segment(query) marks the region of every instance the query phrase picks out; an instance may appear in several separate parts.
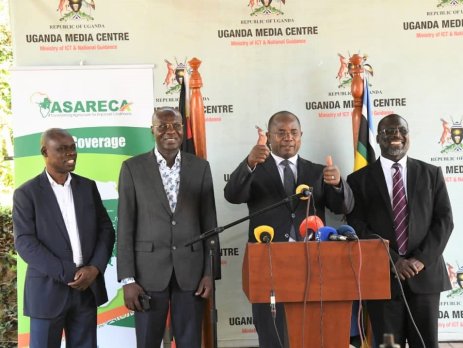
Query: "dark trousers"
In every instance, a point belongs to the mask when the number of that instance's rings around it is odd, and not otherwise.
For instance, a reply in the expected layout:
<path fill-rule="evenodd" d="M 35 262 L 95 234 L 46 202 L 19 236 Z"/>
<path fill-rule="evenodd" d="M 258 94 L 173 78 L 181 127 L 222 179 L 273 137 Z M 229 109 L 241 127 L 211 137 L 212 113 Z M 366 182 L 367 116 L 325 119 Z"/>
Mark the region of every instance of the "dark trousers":
<path fill-rule="evenodd" d="M 172 329 L 177 348 L 201 348 L 202 321 L 204 306 L 204 302 L 202 298 L 194 295 L 195 291 L 183 291 L 179 286 L 173 273 L 168 289 L 160 292 L 146 292 L 151 298 L 150 304 L 151 310 L 144 312 L 135 312 L 135 324 L 137 343 L 137 348 L 146 348 L 159 347 L 163 338 L 169 305 L 170 302 L 170 308 Z"/>
<path fill-rule="evenodd" d="M 97 310 L 93 294 L 89 288 L 83 292 L 71 289 L 67 302 L 63 311 L 58 317 L 51 319 L 31 318 L 30 323 L 30 348 L 59 348 L 61 345 L 63 330 L 65 331 L 66 348 L 97 348 L 97 336 L 96 332 L 97 318 Z M 52 301 L 53 299 L 44 298 L 43 301 Z"/>
<path fill-rule="evenodd" d="M 269 303 L 256 303 L 252 305 L 253 322 L 258 335 L 259 345 L 260 348 L 281 348 L 285 347 L 286 335 L 285 315 L 284 306 L 282 303 L 276 303 L 276 317 L 274 322 L 271 313 Z"/>
<path fill-rule="evenodd" d="M 393 333 L 395 342 L 405 348 L 406 341 L 410 348 L 422 348 L 423 345 L 409 315 L 402 297 L 393 283 L 391 300 L 383 300 L 367 301 L 367 309 L 369 314 L 376 343 L 377 346 L 383 342 L 383 333 Z M 434 294 L 420 294 L 412 293 L 406 284 L 407 283 L 403 283 L 404 292 L 414 320 L 427 348 L 438 348 L 438 314 L 440 298 L 440 293 Z M 394 283 L 397 280 L 391 279 Z"/>

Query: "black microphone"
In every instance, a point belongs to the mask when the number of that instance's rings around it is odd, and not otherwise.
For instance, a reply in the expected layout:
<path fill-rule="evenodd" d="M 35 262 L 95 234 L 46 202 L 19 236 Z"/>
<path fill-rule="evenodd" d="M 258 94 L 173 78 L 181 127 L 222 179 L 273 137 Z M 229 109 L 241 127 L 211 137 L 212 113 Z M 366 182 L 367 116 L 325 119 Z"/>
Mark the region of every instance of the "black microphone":
<path fill-rule="evenodd" d="M 297 186 L 296 191 L 296 195 L 302 200 L 307 200 L 312 194 L 313 188 L 305 184 L 300 184 L 302 185 Z"/>
<path fill-rule="evenodd" d="M 266 225 L 262 225 L 255 228 L 254 229 L 254 236 L 258 243 L 270 243 L 273 239 L 274 235 L 274 231 L 273 227 Z"/>
<path fill-rule="evenodd" d="M 316 238 L 317 241 L 346 241 L 347 239 L 346 237 L 338 234 L 336 230 L 332 227 L 328 226 L 323 226 L 325 227 L 322 227 L 317 231 Z"/>
<path fill-rule="evenodd" d="M 346 237 L 348 241 L 352 241 L 359 240 L 358 236 L 357 236 L 355 231 L 353 227 L 349 225 L 340 225 L 337 230 L 337 232 L 338 234 Z"/>

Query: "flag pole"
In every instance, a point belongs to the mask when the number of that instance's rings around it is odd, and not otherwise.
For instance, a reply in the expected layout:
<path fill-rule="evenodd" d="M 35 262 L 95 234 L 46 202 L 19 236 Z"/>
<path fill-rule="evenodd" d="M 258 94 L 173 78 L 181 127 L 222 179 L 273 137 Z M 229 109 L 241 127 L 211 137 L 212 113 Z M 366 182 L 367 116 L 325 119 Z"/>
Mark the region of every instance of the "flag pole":
<path fill-rule="evenodd" d="M 188 63 L 192 70 L 189 81 L 190 95 L 190 121 L 195 152 L 196 156 L 207 160 L 206 134 L 205 125 L 205 117 L 203 100 L 202 95 L 200 90 L 203 85 L 201 76 L 198 70 L 202 62 L 196 58 L 192 58 Z M 212 291 L 212 295 L 206 300 L 203 318 L 203 348 L 217 348 L 217 313 L 215 299 L 215 280 L 213 254 L 211 254 L 210 259 L 212 274 L 212 280 L 213 286 Z M 211 253 L 214 253 L 213 247 L 211 244 Z"/>
<path fill-rule="evenodd" d="M 192 70 L 189 83 L 190 91 L 190 117 L 196 157 L 197 156 L 206 160 L 207 156 L 205 126 L 205 117 L 203 100 L 200 89 L 203 85 L 201 76 L 198 70 L 201 63 L 200 59 L 192 58 L 188 63 Z"/>
<path fill-rule="evenodd" d="M 359 169 L 369 163 L 369 161 L 374 160 L 374 150 L 369 155 L 369 144 L 370 140 L 369 135 L 369 119 L 368 110 L 365 110 L 367 114 L 363 115 L 364 93 L 368 93 L 368 89 L 364 87 L 364 82 L 367 82 L 365 75 L 362 79 L 362 74 L 364 74 L 363 62 L 365 58 L 357 54 L 355 54 L 349 58 L 349 72 L 352 77 L 351 89 L 354 105 L 352 113 L 352 126 L 353 140 L 354 162 L 354 171 Z M 362 313 L 357 313 L 364 318 L 357 318 L 359 325 L 359 331 L 361 342 L 361 348 L 368 348 L 373 346 L 373 333 L 370 321 L 364 308 Z M 366 134 L 362 134 L 365 148 L 365 151 L 363 161 L 358 154 L 359 149 L 358 147 L 361 124 L 363 117 L 365 123 L 362 132 L 366 132 Z M 366 334 L 364 338 L 364 330 L 366 330 Z"/>
<path fill-rule="evenodd" d="M 362 116 L 363 92 L 363 79 L 361 74 L 365 71 L 362 66 L 363 59 L 360 55 L 355 54 L 349 58 L 349 72 L 352 77 L 351 90 L 352 96 L 354 100 L 354 107 L 352 113 L 352 125 L 353 139 L 354 161 L 357 148 L 358 139 L 360 124 L 360 120 Z"/>

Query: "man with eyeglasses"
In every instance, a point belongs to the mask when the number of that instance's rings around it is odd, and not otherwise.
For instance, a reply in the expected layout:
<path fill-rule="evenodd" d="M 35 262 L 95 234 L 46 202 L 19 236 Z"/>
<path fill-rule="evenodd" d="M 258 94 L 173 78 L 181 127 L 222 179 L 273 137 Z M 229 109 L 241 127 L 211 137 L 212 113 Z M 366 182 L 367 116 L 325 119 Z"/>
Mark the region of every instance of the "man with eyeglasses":
<path fill-rule="evenodd" d="M 298 233 L 300 224 L 307 214 L 316 215 L 325 221 L 325 207 L 338 214 L 344 214 L 350 212 L 353 206 L 352 193 L 348 185 L 341 177 L 339 169 L 330 162 L 325 166 L 311 162 L 299 156 L 302 136 L 301 126 L 298 117 L 289 111 L 280 111 L 271 116 L 268 122 L 268 131 L 265 135 L 261 130 L 258 142 L 252 149 L 249 154 L 232 173 L 224 191 L 226 200 L 233 204 L 247 203 L 250 215 L 273 204 L 295 193 L 295 189 L 298 185 L 305 184 L 312 188 L 312 196 L 310 200 L 304 200 L 294 199 L 288 203 L 251 218 L 249 224 L 249 242 L 256 242 L 254 235 L 254 228 L 263 225 L 271 225 L 274 229 L 274 236 L 273 241 L 279 242 L 300 241 Z M 287 338 L 285 334 L 285 318 L 283 305 L 277 303 L 275 324 L 271 314 L 269 304 L 252 304 L 253 321 L 257 331 L 259 340 L 259 348 L 281 348 Z M 288 182 L 292 183 L 292 188 L 287 189 Z M 309 201 L 309 211 L 307 206 Z"/>
<path fill-rule="evenodd" d="M 118 279 L 123 284 L 124 300 L 127 308 L 135 311 L 135 323 L 137 347 L 159 347 L 163 337 L 168 311 L 170 306 L 172 328 L 177 347 L 182 348 L 200 348 L 204 299 L 210 295 L 212 290 L 212 277 L 210 264 L 208 258 L 210 248 L 209 239 L 186 247 L 185 245 L 204 232 L 217 227 L 215 203 L 211 171 L 208 162 L 191 154 L 180 151 L 183 138 L 183 127 L 181 114 L 175 109 L 168 107 L 157 108 L 153 115 L 151 130 L 157 145 L 153 150 L 126 160 L 122 165 L 119 180 L 119 195 L 117 241 L 117 257 Z M 220 274 L 220 262 L 218 237 L 211 237 L 215 240 L 216 280 Z"/>
<path fill-rule="evenodd" d="M 348 221 L 355 229 L 361 238 L 382 238 L 389 241 L 389 251 L 395 265 L 391 269 L 391 300 L 367 301 L 367 308 L 371 321 L 376 343 L 382 343 L 383 333 L 392 333 L 399 344 L 404 348 L 406 341 L 411 348 L 421 347 L 438 348 L 438 316 L 440 297 L 440 292 L 452 289 L 442 255 L 453 229 L 453 220 L 450 202 L 441 168 L 423 162 L 407 156 L 410 143 L 407 120 L 396 114 L 390 114 L 379 121 L 376 140 L 381 150 L 381 156 L 377 161 L 349 175 L 347 179 L 354 193 L 355 201 L 354 210 L 347 217 Z M 409 306 L 412 317 L 408 313 Z"/>

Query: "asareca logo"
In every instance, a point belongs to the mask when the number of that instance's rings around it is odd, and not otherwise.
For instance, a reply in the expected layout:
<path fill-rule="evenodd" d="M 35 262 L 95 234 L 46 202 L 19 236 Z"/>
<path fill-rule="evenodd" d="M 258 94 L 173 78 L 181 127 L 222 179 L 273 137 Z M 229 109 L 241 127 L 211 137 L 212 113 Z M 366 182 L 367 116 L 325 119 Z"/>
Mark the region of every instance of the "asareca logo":
<path fill-rule="evenodd" d="M 38 105 L 40 113 L 43 118 L 50 117 L 62 117 L 97 116 L 115 116 L 130 115 L 132 103 L 124 99 L 111 99 L 89 100 L 63 100 L 59 101 L 53 100 L 45 93 L 37 92 L 31 96 L 31 102 Z"/>

